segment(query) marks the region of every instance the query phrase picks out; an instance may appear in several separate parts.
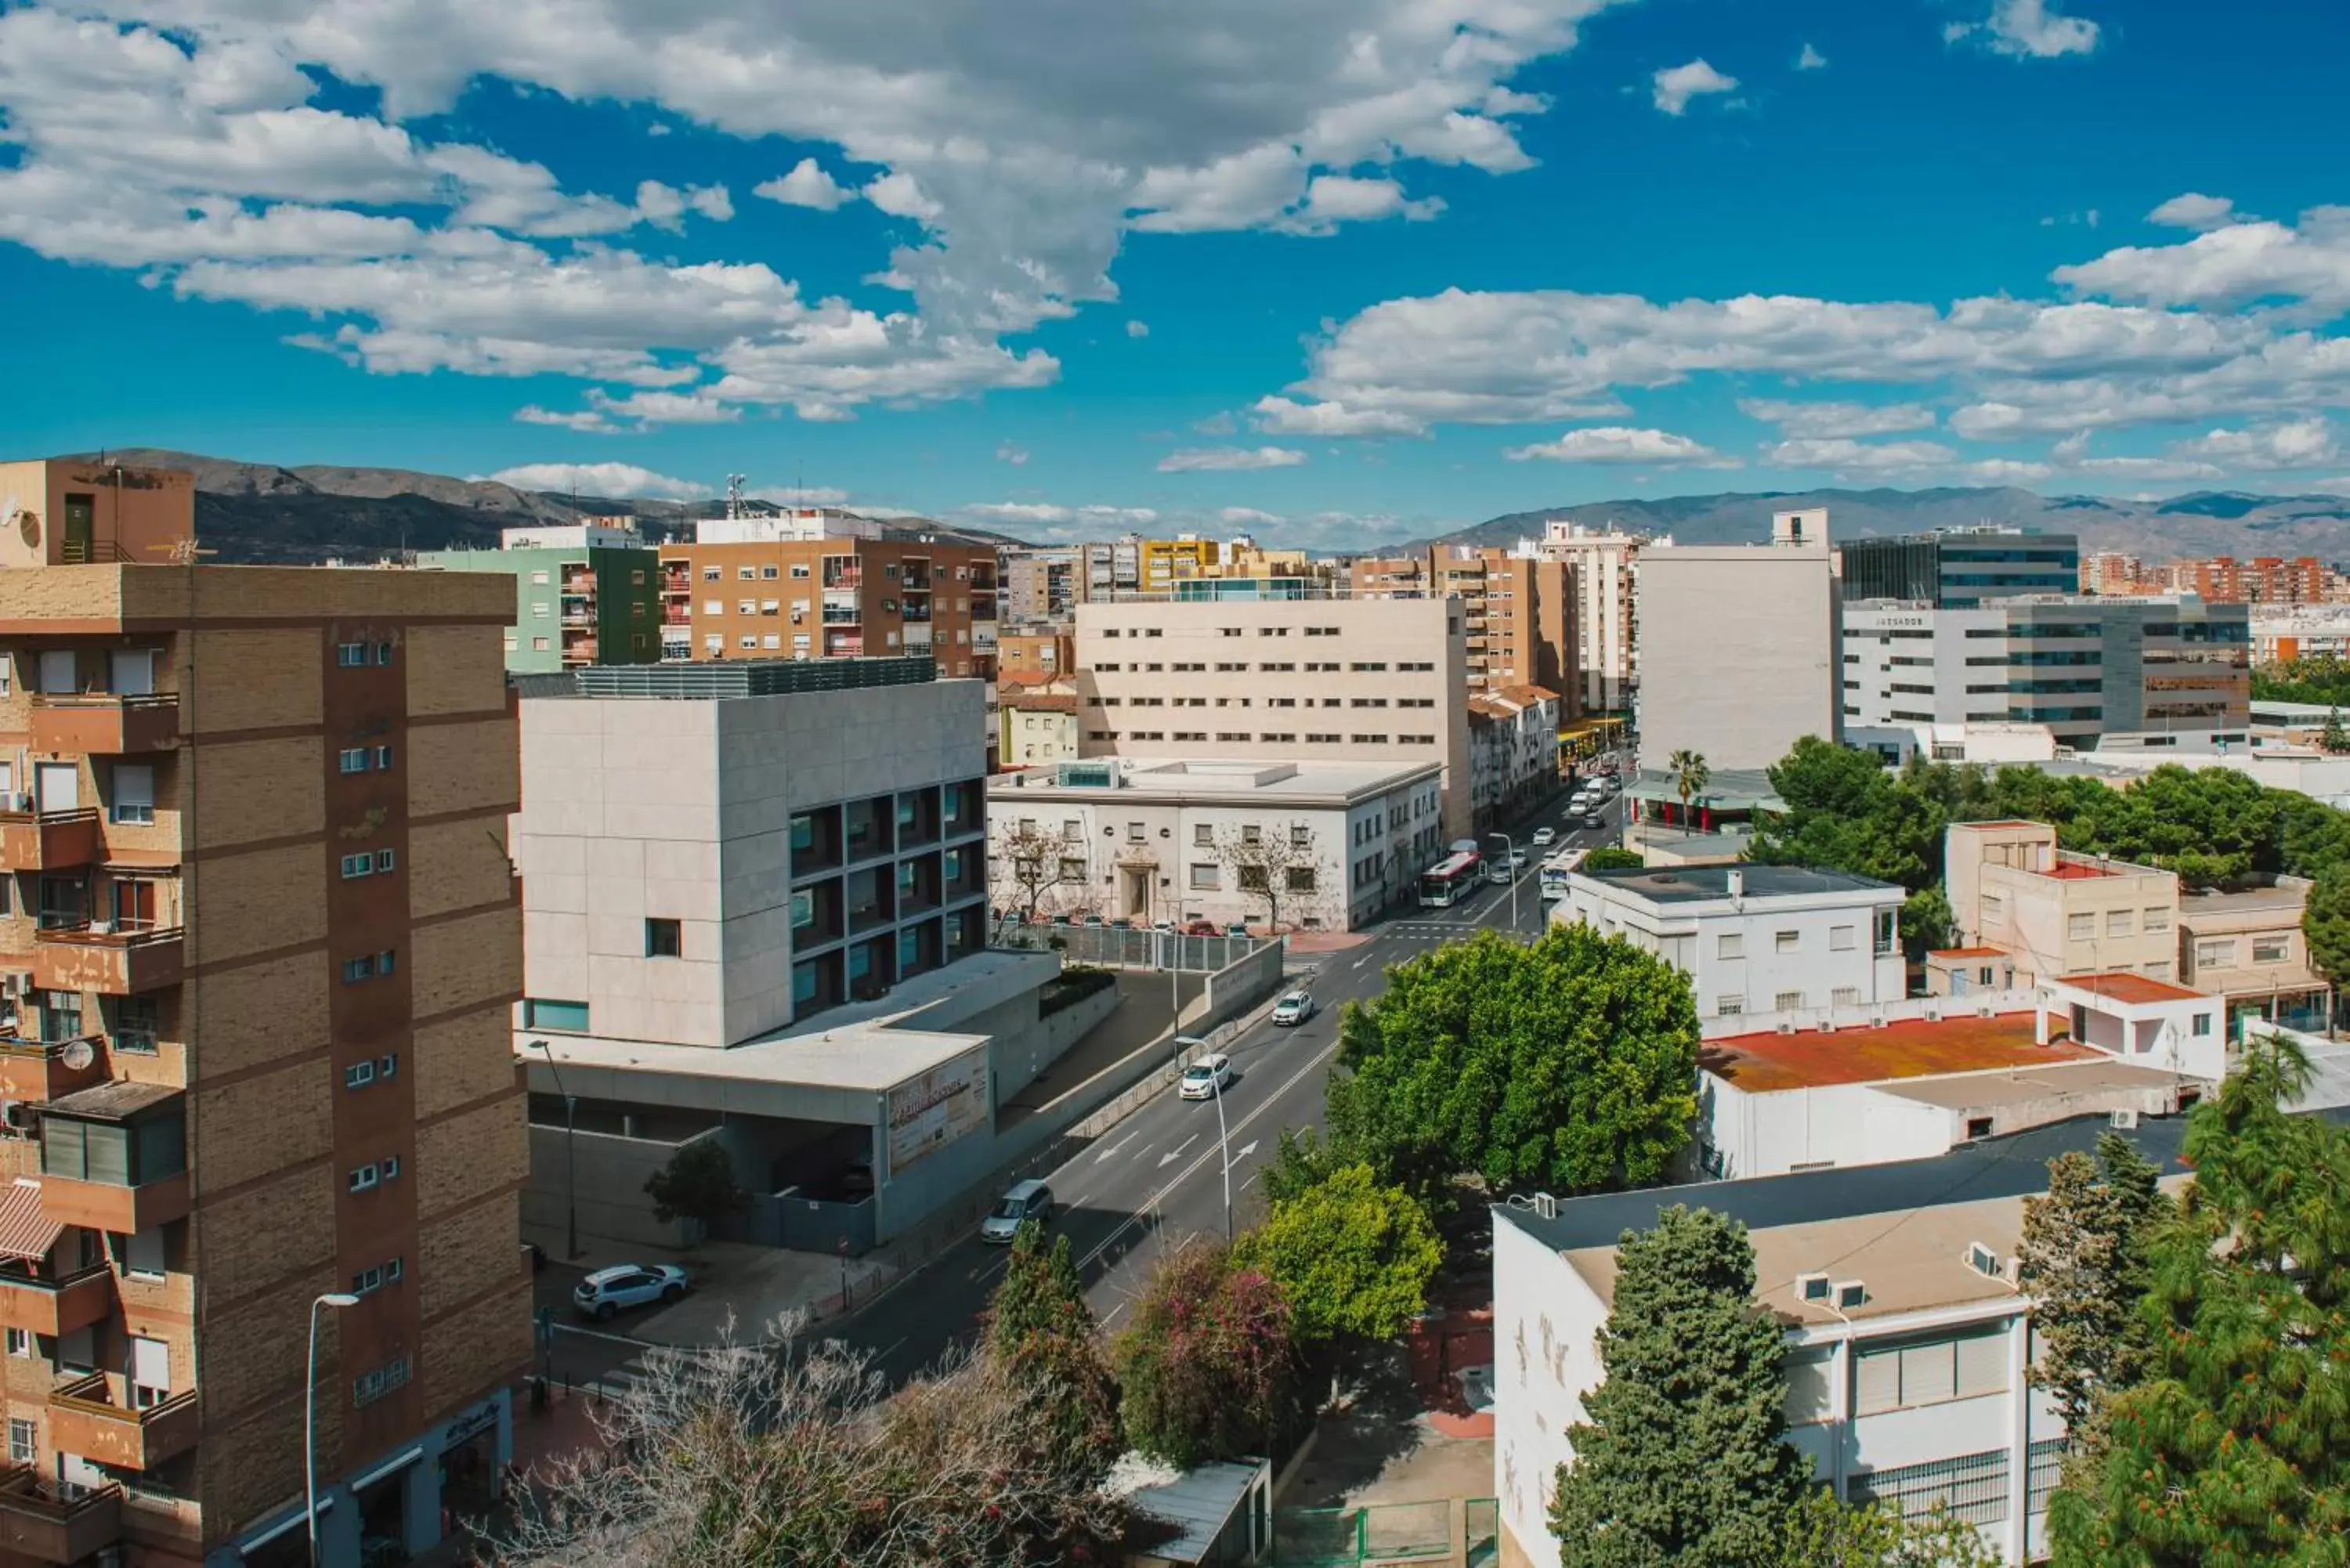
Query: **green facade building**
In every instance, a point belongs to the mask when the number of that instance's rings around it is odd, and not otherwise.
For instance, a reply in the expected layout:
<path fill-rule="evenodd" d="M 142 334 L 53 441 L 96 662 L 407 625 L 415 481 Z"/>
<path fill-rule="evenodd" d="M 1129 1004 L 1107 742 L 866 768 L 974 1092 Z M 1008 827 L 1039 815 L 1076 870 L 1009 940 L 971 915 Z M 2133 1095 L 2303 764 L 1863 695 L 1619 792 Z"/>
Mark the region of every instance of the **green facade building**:
<path fill-rule="evenodd" d="M 516 616 L 504 639 L 505 667 L 515 673 L 550 673 L 585 666 L 653 664 L 661 659 L 660 568 L 657 550 L 639 545 L 549 543 L 490 550 L 452 550 L 421 553 L 418 565 L 429 568 L 514 574 L 516 586 Z"/>

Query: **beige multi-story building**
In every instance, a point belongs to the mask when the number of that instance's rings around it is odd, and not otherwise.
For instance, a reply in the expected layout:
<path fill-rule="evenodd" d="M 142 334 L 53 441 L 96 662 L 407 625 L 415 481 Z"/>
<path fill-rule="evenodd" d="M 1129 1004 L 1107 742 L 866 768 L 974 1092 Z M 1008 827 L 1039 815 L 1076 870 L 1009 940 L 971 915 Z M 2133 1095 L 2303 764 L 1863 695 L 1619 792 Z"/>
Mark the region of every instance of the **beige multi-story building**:
<path fill-rule="evenodd" d="M 1086 756 L 1369 762 L 1433 761 L 1443 766 L 1444 818 L 1450 836 L 1470 829 L 1465 610 L 1443 598 L 1367 600 L 1337 597 L 1204 597 L 1083 604 L 1076 618 L 1082 751 Z"/>
<path fill-rule="evenodd" d="M 2312 965 L 2303 921 L 2312 884 L 2306 878 L 2278 877 L 2272 884 L 2232 890 L 2204 889 L 2187 894 L 2179 902 L 2178 981 L 2199 991 L 2224 998 L 2229 1042 L 2240 1041 L 2245 1018 L 2260 1018 L 2295 1029 L 2324 1031 L 2330 1012 L 2330 987 Z"/>
<path fill-rule="evenodd" d="M 1081 724 L 1076 687 L 1073 680 L 1063 679 L 1031 684 L 1005 683 L 999 688 L 997 766 L 1006 769 L 1033 767 L 1076 760 L 1081 755 Z"/>
<path fill-rule="evenodd" d="M 1840 738 L 1839 597 L 1825 509 L 1776 514 L 1772 545 L 1645 547 L 1638 558 L 1638 702 L 1641 755 L 1651 769 L 1683 749 L 1701 754 L 1715 772 L 1768 768 L 1807 734 L 1833 741 Z"/>
<path fill-rule="evenodd" d="M 1348 588 L 1354 598 L 1385 599 L 1427 597 L 1457 598 L 1463 604 L 1469 684 L 1476 691 L 1536 685 L 1559 694 L 1563 720 L 1576 711 L 1571 696 L 1575 609 L 1570 569 L 1561 564 L 1493 547 L 1439 545 L 1413 556 L 1358 558 L 1350 563 Z"/>
<path fill-rule="evenodd" d="M 1551 520 L 1542 541 L 1531 543 L 1534 553 L 1565 566 L 1574 600 L 1572 654 L 1562 692 L 1570 686 L 1579 711 L 1621 713 L 1629 709 L 1636 679 L 1634 656 L 1636 622 L 1635 565 L 1643 548 L 1671 546 L 1671 538 L 1651 539 L 1610 529 L 1592 529 L 1568 519 Z"/>
<path fill-rule="evenodd" d="M 190 539 L 192 491 L 184 475 L 50 465 L 52 484 L 20 488 L 0 556 L 0 859 L 10 894 L 0 919 L 0 1255 L 9 1472 L 0 1485 L 0 1534 L 11 1563 L 304 1563 L 304 1341 L 317 1296 L 346 1292 L 355 1302 L 321 1311 L 316 1406 L 321 1563 L 341 1568 L 433 1547 L 447 1516 L 485 1507 L 512 1453 L 508 1384 L 530 1359 L 530 1279 L 518 1247 L 526 1120 L 507 1034 L 521 973 L 521 919 L 504 838 L 518 797 L 515 726 L 500 652 L 515 595 L 506 576 L 116 563 Z M 121 508 L 73 514 L 120 481 Z"/>
<path fill-rule="evenodd" d="M 663 658 L 667 661 L 878 657 L 929 654 L 942 675 L 993 679 L 998 633 L 998 566 L 993 548 L 928 542 L 920 538 L 775 538 L 735 543 L 673 545 L 661 547 Z"/>
<path fill-rule="evenodd" d="M 1472 813 L 1480 830 L 1509 820 L 1559 789 L 1560 700 L 1556 694 L 1540 687 L 1519 685 L 1476 692 L 1469 698 Z"/>
<path fill-rule="evenodd" d="M 2028 820 L 1955 823 L 1947 829 L 1945 867 L 1954 939 L 1962 947 L 1994 948 L 2010 956 L 2002 979 L 2022 985 L 2079 975 L 2130 973 L 2166 982 L 2176 979 L 2180 902 L 2178 878 L 2168 870 L 2058 850 L 2054 827 Z"/>

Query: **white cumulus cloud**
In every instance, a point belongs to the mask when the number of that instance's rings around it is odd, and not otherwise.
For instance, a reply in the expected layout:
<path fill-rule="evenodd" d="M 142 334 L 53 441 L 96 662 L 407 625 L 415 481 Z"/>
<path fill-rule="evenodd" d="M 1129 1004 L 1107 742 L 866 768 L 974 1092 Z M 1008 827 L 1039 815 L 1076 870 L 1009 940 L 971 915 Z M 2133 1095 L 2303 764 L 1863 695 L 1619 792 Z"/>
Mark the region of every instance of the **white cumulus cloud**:
<path fill-rule="evenodd" d="M 1790 440 L 1767 447 L 1765 455 L 1771 465 L 1786 468 L 1812 468 L 1874 472 L 1914 470 L 1936 467 L 1950 462 L 1956 455 L 1950 447 L 1929 441 L 1864 442 L 1847 438 Z"/>
<path fill-rule="evenodd" d="M 1268 445 L 1253 448 L 1229 447 L 1180 449 L 1159 460 L 1156 468 L 1161 472 L 1255 471 L 1302 465 L 1308 461 L 1305 452 Z"/>
<path fill-rule="evenodd" d="M 491 479 L 523 490 L 589 494 L 610 498 L 642 497 L 689 499 L 710 494 L 710 486 L 666 475 L 635 465 L 619 462 L 577 463 L 543 462 L 513 466 L 490 474 Z"/>
<path fill-rule="evenodd" d="M 2204 231 L 2226 226 L 2238 221 L 2232 200 L 2197 192 L 2186 192 L 2163 202 L 2147 214 L 2147 222 L 2158 225 Z"/>
<path fill-rule="evenodd" d="M 1227 524 L 1244 526 L 1261 526 L 1277 524 L 1284 521 L 1281 515 L 1245 506 L 1222 507 L 1217 514 L 1220 521 Z"/>
<path fill-rule="evenodd" d="M 1802 401 L 1742 398 L 1736 406 L 1750 418 L 1777 425 L 1790 438 L 1827 438 L 1877 435 L 1934 427 L 1937 422 L 1936 410 L 1924 404 L 1912 401 L 1872 405 L 1851 401 Z"/>
<path fill-rule="evenodd" d="M 1828 60 L 1813 44 L 1805 42 L 1795 62 L 1795 68 L 1799 70 L 1814 70 L 1824 68 L 1828 65 Z"/>
<path fill-rule="evenodd" d="M 2329 422 L 2319 415 L 2252 430 L 2215 429 L 2204 435 L 2177 444 L 2170 450 L 2178 456 L 2220 462 L 2235 467 L 2272 470 L 2332 466 L 2343 457 Z"/>
<path fill-rule="evenodd" d="M 1139 319 L 1128 319 L 1125 325 L 1126 335 L 1130 338 L 1145 338 L 1149 337 L 1150 329 L 1147 323 Z"/>
<path fill-rule="evenodd" d="M 1658 70 L 1652 77 L 1652 95 L 1655 107 L 1668 115 L 1681 116 L 1693 98 L 1728 93 L 1738 88 L 1738 79 L 1721 73 L 1700 57 L 1680 66 Z"/>
<path fill-rule="evenodd" d="M 1730 468 L 1739 462 L 1689 437 L 1655 429 L 1622 427 L 1590 427 L 1567 431 L 1554 441 L 1509 449 L 1504 455 L 1512 461 L 1548 461 L 1682 467 Z"/>
<path fill-rule="evenodd" d="M 804 157 L 789 172 L 754 186 L 754 195 L 782 203 L 824 211 L 833 211 L 853 198 L 855 192 L 837 182 L 813 157 Z"/>
<path fill-rule="evenodd" d="M 1944 38 L 1953 42 L 1974 37 L 1993 52 L 2019 58 L 2049 58 L 2093 52 L 2102 40 L 2099 24 L 2086 18 L 2061 14 L 2049 0 L 1994 0 L 1988 16 L 1979 20 L 1950 23 L 1944 29 Z"/>

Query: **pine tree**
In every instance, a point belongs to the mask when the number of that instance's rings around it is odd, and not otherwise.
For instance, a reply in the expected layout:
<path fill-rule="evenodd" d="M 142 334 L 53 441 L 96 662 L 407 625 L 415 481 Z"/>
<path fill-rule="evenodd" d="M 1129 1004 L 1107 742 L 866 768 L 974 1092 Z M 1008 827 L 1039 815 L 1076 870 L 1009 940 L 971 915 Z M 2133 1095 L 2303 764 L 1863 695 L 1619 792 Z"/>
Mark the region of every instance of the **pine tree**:
<path fill-rule="evenodd" d="M 1606 1376 L 1584 1402 L 1590 1419 L 1569 1432 L 1575 1459 L 1560 1469 L 1550 1524 L 1569 1568 L 1747 1568 L 1778 1562 L 1790 1513 L 1802 1498 L 1811 1466 L 1784 1442 L 1783 1334 L 1775 1319 L 1754 1301 L 1755 1259 L 1743 1227 L 1709 1211 L 1675 1207 L 1662 1212 L 1653 1231 L 1626 1234 L 1619 1246 L 1615 1297 L 1597 1347 Z"/>
<path fill-rule="evenodd" d="M 2330 707 L 2318 742 L 2321 749 L 2328 754 L 2338 755 L 2350 751 L 2350 733 L 2345 733 L 2339 706 Z"/>
<path fill-rule="evenodd" d="M 2098 1399 L 2107 1391 L 2136 1383 L 2149 1353 L 2150 1332 L 2136 1310 L 2148 1285 L 2147 1250 L 2156 1226 L 2170 1216 L 2174 1207 L 2158 1186 L 2158 1173 L 2127 1140 L 2110 1131 L 2098 1139 L 2095 1158 L 2072 1152 L 2049 1161 L 2050 1192 L 2026 1202 L 2020 1259 L 2023 1287 L 2032 1293 L 2043 1354 L 2033 1380 L 2049 1390 L 2077 1446 L 2089 1437 Z"/>
<path fill-rule="evenodd" d="M 2241 1069 L 2191 1116 L 2183 1154 L 2197 1174 L 2178 1220 L 2159 1229 L 2150 1251 L 2150 1287 L 2140 1310 L 2147 1331 L 2148 1360 L 2142 1380 L 2108 1397 L 2098 1419 L 2103 1449 L 2086 1473 L 2068 1476 L 2050 1509 L 2054 1560 L 2060 1568 L 2241 1568 L 2343 1563 L 2350 1518 L 2350 1133 L 2323 1119 L 2284 1112 L 2307 1079 L 2307 1064 L 2287 1042 L 2251 1042 Z"/>
<path fill-rule="evenodd" d="M 1016 1232 L 1005 1274 L 992 1301 L 987 1320 L 985 1358 L 1011 1373 L 1014 1383 L 1043 1404 L 1043 1429 L 1050 1434 L 1057 1463 L 1106 1468 L 1120 1450 L 1117 1389 L 1102 1353 L 1096 1319 L 1084 1298 L 1082 1282 L 1065 1235 L 1045 1245 L 1041 1225 L 1031 1220 Z"/>

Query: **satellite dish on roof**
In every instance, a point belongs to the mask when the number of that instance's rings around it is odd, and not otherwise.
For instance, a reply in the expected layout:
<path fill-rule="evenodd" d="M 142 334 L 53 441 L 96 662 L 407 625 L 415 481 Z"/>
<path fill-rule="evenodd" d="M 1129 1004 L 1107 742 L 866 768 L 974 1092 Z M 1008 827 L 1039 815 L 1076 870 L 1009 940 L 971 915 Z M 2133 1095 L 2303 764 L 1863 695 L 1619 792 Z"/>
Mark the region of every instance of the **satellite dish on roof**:
<path fill-rule="evenodd" d="M 60 1060 L 67 1068 L 77 1071 L 87 1069 L 95 1061 L 94 1051 L 87 1039 L 77 1039 L 66 1044 L 60 1054 Z"/>

